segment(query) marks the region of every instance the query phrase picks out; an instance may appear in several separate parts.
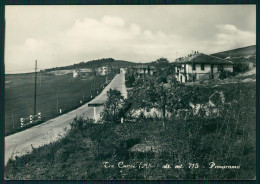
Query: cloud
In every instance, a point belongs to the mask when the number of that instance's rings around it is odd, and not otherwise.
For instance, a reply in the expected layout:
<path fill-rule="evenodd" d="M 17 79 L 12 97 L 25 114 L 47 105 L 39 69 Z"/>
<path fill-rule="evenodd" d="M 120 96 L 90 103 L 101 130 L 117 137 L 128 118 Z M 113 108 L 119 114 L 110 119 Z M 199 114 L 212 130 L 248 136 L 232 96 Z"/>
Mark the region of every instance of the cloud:
<path fill-rule="evenodd" d="M 102 57 L 106 57 L 106 54 L 114 58 L 119 57 L 118 59 L 122 59 L 122 57 L 131 59 L 135 58 L 135 62 L 140 55 L 144 55 L 141 57 L 149 58 L 157 56 L 161 57 L 162 53 L 173 52 L 169 50 L 167 52 L 166 49 L 170 47 L 168 45 L 176 46 L 176 41 L 179 37 L 175 35 L 171 34 L 167 34 L 160 30 L 156 32 L 147 29 L 143 30 L 140 26 L 134 23 L 126 23 L 123 19 L 118 17 L 105 16 L 99 20 L 98 19 L 86 18 L 80 20 L 76 20 L 73 26 L 69 29 L 60 35 L 60 44 L 63 50 L 66 50 L 66 53 L 70 52 L 76 55 L 86 56 L 91 54 L 98 55 L 98 54 Z"/>
<path fill-rule="evenodd" d="M 36 7 L 6 6 L 5 63 L 6 71 L 26 69 L 34 65 L 35 58 L 39 60 L 39 64 L 43 68 L 47 68 L 57 66 L 64 66 L 79 62 L 106 57 L 110 57 L 132 61 L 139 61 L 144 62 L 153 61 L 161 57 L 167 57 L 170 61 L 174 60 L 176 56 L 176 51 L 178 57 L 187 55 L 193 50 L 197 50 L 208 54 L 244 46 L 255 44 L 255 39 L 256 35 L 255 30 L 255 5 L 246 6 L 234 6 L 152 6 L 148 8 L 145 6 L 132 7 L 126 6 L 93 6 L 57 6 L 59 7 L 48 6 Z"/>
<path fill-rule="evenodd" d="M 29 38 L 25 40 L 24 47 L 28 52 L 33 52 L 31 53 L 41 51 L 43 49 L 47 47 L 49 47 L 49 46 L 45 41 L 41 40 L 33 39 L 34 38 Z"/>
<path fill-rule="evenodd" d="M 125 24 L 124 20 L 122 18 L 118 17 L 105 16 L 102 18 L 102 22 L 108 25 L 115 26 L 124 26 Z"/>
<path fill-rule="evenodd" d="M 131 32 L 135 35 L 139 35 L 141 32 L 141 28 L 137 25 L 133 23 L 132 23 L 130 28 Z"/>
<path fill-rule="evenodd" d="M 206 53 L 212 53 L 255 44 L 256 34 L 251 32 L 242 30 L 231 24 L 220 24 L 216 26 L 215 32 L 212 32 L 212 39 L 208 39 L 188 38 L 186 36 L 174 34 L 174 30 L 170 33 L 163 32 L 163 29 L 151 30 L 147 27 L 143 27 L 133 22 L 126 22 L 123 18 L 107 15 L 97 19 L 86 17 L 81 19 L 77 19 L 65 29 L 61 30 L 58 34 L 51 35 L 46 39 L 35 37 L 26 38 L 21 45 L 16 45 L 12 47 L 8 47 L 6 59 L 9 65 L 14 65 L 22 68 L 22 64 L 31 61 L 30 66 L 37 58 L 41 64 L 41 68 L 48 68 L 56 66 L 63 66 L 70 65 L 74 63 L 107 57 L 111 57 L 117 59 L 122 59 L 137 62 L 148 62 L 153 61 L 161 57 L 165 57 L 172 61 L 177 57 L 188 55 L 193 50 L 197 50 Z"/>
<path fill-rule="evenodd" d="M 235 26 L 231 24 L 223 24 L 215 26 L 217 27 L 218 32 L 215 37 L 217 48 L 220 48 L 225 49 L 225 48 L 229 49 L 241 47 L 245 46 L 252 45 L 256 44 L 256 34 L 252 32 L 241 30 L 239 29 Z"/>
<path fill-rule="evenodd" d="M 55 66 L 53 55 L 54 49 L 52 45 L 47 43 L 48 42 L 39 39 L 33 38 L 28 38 L 20 45 L 15 45 L 12 47 L 8 47 L 6 51 L 9 53 L 5 56 L 5 60 L 8 61 L 8 66 L 7 64 L 6 70 L 7 72 L 11 71 L 15 71 L 20 68 L 25 68 L 25 72 L 30 72 L 34 71 L 34 64 L 35 60 L 41 61 L 38 63 L 42 63 L 37 67 L 45 67 L 49 65 L 50 66 Z M 14 67 L 9 67 L 12 66 Z"/>
<path fill-rule="evenodd" d="M 106 49 L 111 48 L 110 46 L 121 43 L 128 42 L 131 38 L 131 31 L 124 27 L 125 23 L 121 18 L 117 17 L 104 16 L 101 20 L 86 18 L 82 20 L 77 20 L 74 25 L 61 36 L 61 42 L 64 42 L 65 49 L 69 51 L 76 52 L 76 53 L 86 51 L 86 50 L 91 51 L 97 51 L 97 49 Z"/>
<path fill-rule="evenodd" d="M 253 32 L 247 31 L 240 29 L 234 25 L 230 24 L 220 24 L 215 26 L 215 32 L 211 32 L 213 33 L 212 38 L 200 40 L 196 39 L 187 41 L 188 40 L 183 39 L 183 42 L 184 40 L 186 46 L 192 50 L 196 50 L 209 54 L 233 49 L 247 46 L 256 44 L 256 34 Z"/>

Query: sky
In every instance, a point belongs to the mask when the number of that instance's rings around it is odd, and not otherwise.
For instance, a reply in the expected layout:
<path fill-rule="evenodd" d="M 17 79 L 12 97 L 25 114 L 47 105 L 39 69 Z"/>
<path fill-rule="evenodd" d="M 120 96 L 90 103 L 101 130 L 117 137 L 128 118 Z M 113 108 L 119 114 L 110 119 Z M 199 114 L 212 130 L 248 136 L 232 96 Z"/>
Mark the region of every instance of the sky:
<path fill-rule="evenodd" d="M 66 5 L 62 6 L 55 5 L 49 6 L 44 5 L 40 6 L 13 6 L 5 6 L 6 31 L 5 34 L 5 69 L 6 73 L 24 73 L 33 71 L 35 60 L 37 60 L 39 69 L 43 69 L 60 66 L 65 66 L 84 61 L 84 62 L 96 59 L 107 58 L 111 58 L 136 62 L 150 62 L 162 57 L 167 58 L 170 62 L 174 61 L 177 57 L 187 56 L 193 50 L 208 54 L 256 44 L 256 5 L 250 5 L 143 5 L 121 6 L 123 5 L 70 6 Z"/>

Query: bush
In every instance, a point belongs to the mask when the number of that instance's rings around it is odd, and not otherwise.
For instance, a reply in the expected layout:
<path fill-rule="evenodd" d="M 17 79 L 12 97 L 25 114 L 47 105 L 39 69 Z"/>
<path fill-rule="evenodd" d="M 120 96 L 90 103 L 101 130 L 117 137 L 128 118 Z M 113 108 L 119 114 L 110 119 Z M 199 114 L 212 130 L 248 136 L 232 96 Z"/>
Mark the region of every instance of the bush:
<path fill-rule="evenodd" d="M 135 78 L 133 74 L 131 75 L 126 75 L 126 80 L 125 84 L 127 88 L 133 87 L 134 81 L 135 83 Z"/>
<path fill-rule="evenodd" d="M 234 65 L 234 72 L 237 73 L 243 73 L 249 70 L 249 64 L 248 66 L 247 62 L 235 62 Z"/>
<path fill-rule="evenodd" d="M 120 123 L 121 119 L 121 113 L 120 113 L 123 107 L 124 103 L 124 99 L 120 92 L 121 91 L 115 90 L 110 89 L 107 93 L 108 98 L 104 106 L 104 109 L 101 113 L 101 121 L 103 121 L 105 123 Z"/>
<path fill-rule="evenodd" d="M 235 76 L 235 73 L 234 72 L 226 71 L 222 71 L 219 76 L 219 79 L 224 79 L 230 77 Z"/>

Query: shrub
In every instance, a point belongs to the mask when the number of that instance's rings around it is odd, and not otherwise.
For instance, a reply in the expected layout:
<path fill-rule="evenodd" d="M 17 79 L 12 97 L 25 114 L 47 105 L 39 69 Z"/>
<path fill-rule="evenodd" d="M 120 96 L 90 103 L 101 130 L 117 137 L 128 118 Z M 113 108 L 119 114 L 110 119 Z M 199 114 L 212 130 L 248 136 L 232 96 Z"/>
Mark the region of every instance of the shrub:
<path fill-rule="evenodd" d="M 108 98 L 104 106 L 104 110 L 101 113 L 101 120 L 105 123 L 120 123 L 121 118 L 121 114 L 120 113 L 122 108 L 124 104 L 124 99 L 120 92 L 121 91 L 115 90 L 110 89 L 107 93 L 108 97 Z"/>
<path fill-rule="evenodd" d="M 223 79 L 234 76 L 236 74 L 234 72 L 226 71 L 222 71 L 219 76 L 219 79 Z"/>
<path fill-rule="evenodd" d="M 238 62 L 240 61 L 234 63 L 234 72 L 237 73 L 243 73 L 249 70 L 249 64 L 248 66 L 247 62 Z"/>

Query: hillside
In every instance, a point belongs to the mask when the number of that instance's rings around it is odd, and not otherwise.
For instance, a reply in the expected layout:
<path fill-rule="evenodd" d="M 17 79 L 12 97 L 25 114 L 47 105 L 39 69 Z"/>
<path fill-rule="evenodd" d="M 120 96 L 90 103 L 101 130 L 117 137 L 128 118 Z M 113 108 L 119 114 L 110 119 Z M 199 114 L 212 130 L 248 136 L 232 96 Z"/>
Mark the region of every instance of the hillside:
<path fill-rule="evenodd" d="M 67 66 L 60 67 L 56 67 L 44 70 L 46 71 L 63 70 L 67 70 L 81 68 L 97 68 L 103 66 L 107 66 L 119 68 L 120 67 L 127 67 L 138 64 L 133 62 L 121 60 L 115 60 L 112 58 L 102 58 L 104 59 L 93 60 L 85 62 L 84 61 L 79 63 Z"/>
<path fill-rule="evenodd" d="M 211 55 L 222 58 L 231 57 L 231 58 L 238 57 L 242 57 L 255 56 L 256 54 L 256 45 L 251 45 L 253 46 L 249 46 L 241 48 L 234 49 L 226 51 L 216 53 L 212 54 Z"/>
<path fill-rule="evenodd" d="M 159 91 L 165 89 L 155 83 L 156 79 L 144 82 L 140 79 L 129 93 L 128 101 L 131 105 L 123 123 L 113 123 L 104 118 L 103 123 L 95 123 L 91 120 L 76 119 L 71 123 L 71 127 L 66 136 L 58 141 L 39 148 L 33 148 L 32 153 L 9 161 L 5 168 L 5 178 L 15 180 L 124 180 L 164 180 L 168 179 L 177 180 L 183 179 L 196 180 L 213 180 L 218 179 L 227 180 L 254 179 L 256 171 L 255 164 L 255 137 L 256 95 L 255 82 L 246 82 L 211 85 L 196 84 L 191 86 L 176 85 L 166 90 L 167 109 L 173 113 L 172 117 L 167 116 L 164 121 L 161 117 L 147 117 L 142 114 L 133 117 L 131 112 L 141 108 L 150 110 L 161 107 L 157 105 L 161 102 L 161 95 L 154 95 Z M 224 98 L 223 102 L 215 105 L 221 110 L 216 113 L 201 108 L 198 114 L 193 114 L 193 110 L 184 105 L 190 103 L 205 104 L 210 100 L 220 101 Z M 186 109 L 191 113 L 178 113 L 179 107 Z M 209 163 L 216 163 L 216 167 L 209 168 Z M 155 101 L 151 102 L 151 95 Z M 106 106 L 106 113 L 110 107 Z M 207 111 L 211 115 L 204 115 Z M 229 166 L 225 170 L 223 166 Z"/>
<path fill-rule="evenodd" d="M 115 60 L 115 61 L 112 65 L 112 66 L 119 67 L 127 67 L 132 66 L 138 64 L 138 63 L 128 61 L 122 60 Z"/>

